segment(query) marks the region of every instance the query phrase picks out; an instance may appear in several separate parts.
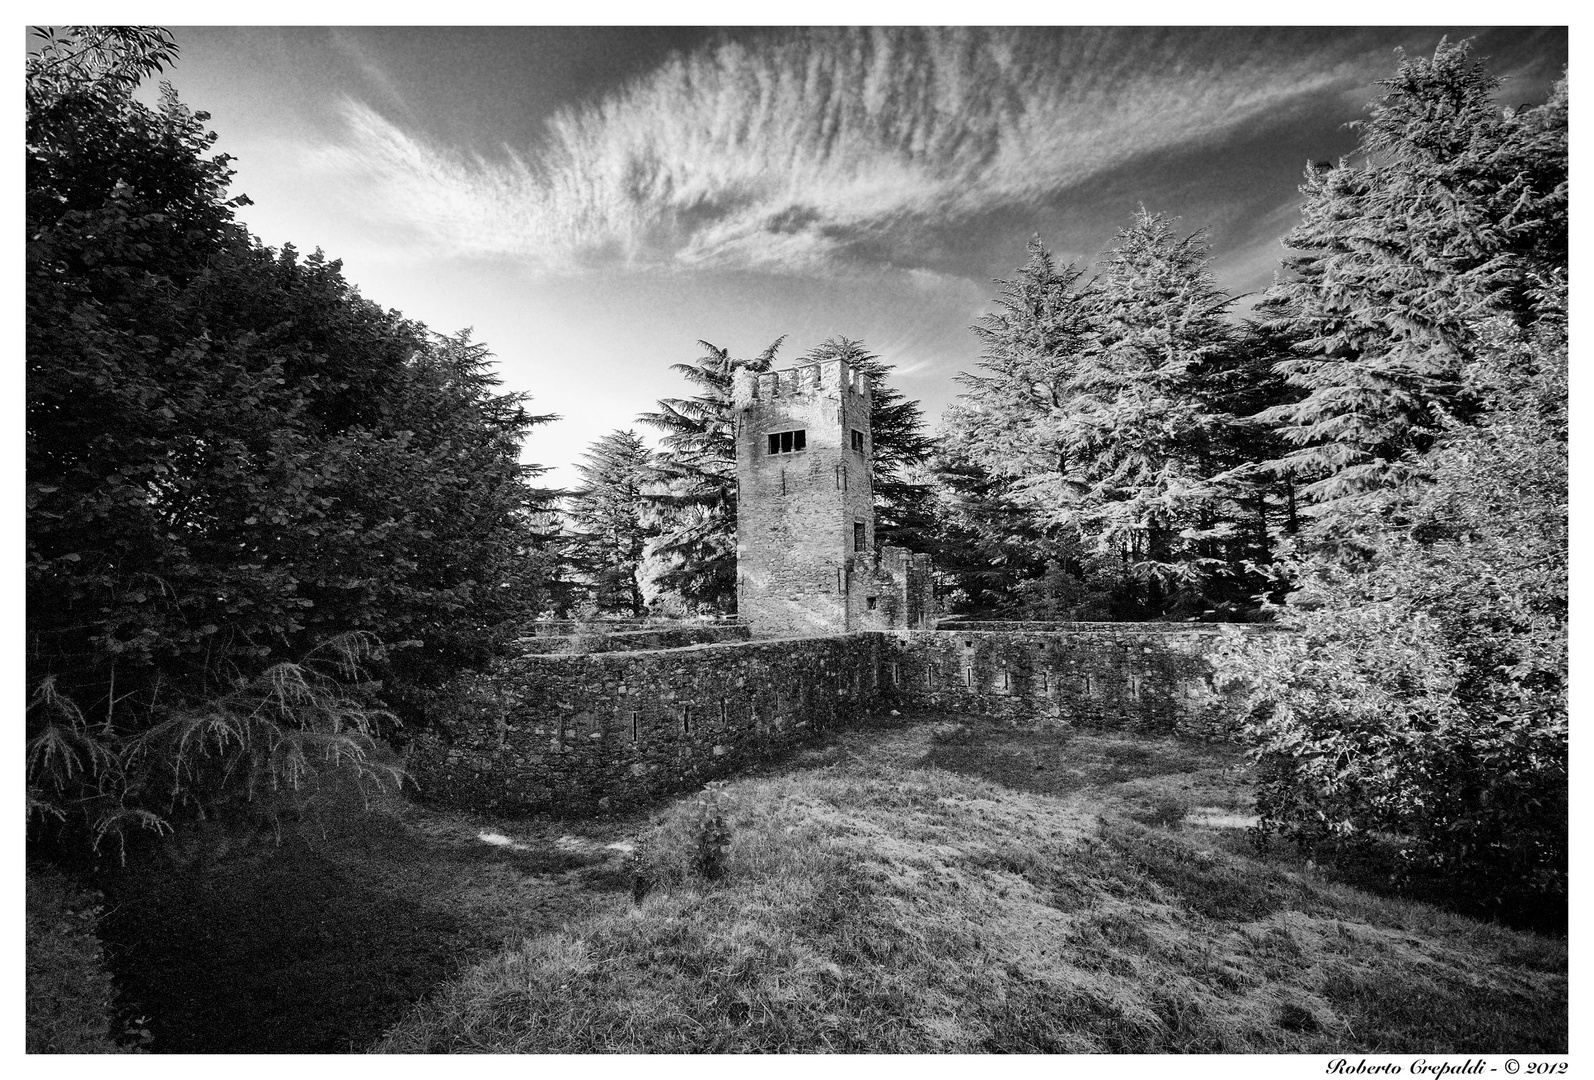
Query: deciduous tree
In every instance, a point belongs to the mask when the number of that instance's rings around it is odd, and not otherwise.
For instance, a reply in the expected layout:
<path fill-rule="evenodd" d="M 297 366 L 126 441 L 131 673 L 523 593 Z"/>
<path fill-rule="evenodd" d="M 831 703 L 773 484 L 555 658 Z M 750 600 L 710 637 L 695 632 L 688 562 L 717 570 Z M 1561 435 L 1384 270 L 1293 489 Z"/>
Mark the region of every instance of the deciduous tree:
<path fill-rule="evenodd" d="M 215 137 L 167 86 L 154 109 L 132 99 L 137 81 L 176 54 L 161 32 L 78 30 L 49 38 L 27 63 L 27 543 L 30 778 L 40 812 L 81 808 L 92 828 L 243 796 L 295 773 L 295 747 L 358 755 L 374 714 L 349 681 L 380 658 L 379 641 L 405 658 L 386 672 L 388 703 L 486 655 L 535 585 L 514 573 L 532 493 L 519 458 L 521 438 L 538 422 L 519 395 L 498 394 L 485 348 L 464 334 L 443 338 L 362 298 L 331 260 L 261 247 L 233 218 L 228 157 L 210 153 Z"/>

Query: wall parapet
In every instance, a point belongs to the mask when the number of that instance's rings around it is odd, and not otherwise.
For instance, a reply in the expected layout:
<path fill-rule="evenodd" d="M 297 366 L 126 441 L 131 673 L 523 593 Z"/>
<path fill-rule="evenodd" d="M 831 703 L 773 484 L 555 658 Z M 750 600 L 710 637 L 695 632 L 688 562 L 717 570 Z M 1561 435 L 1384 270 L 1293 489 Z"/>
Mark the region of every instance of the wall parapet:
<path fill-rule="evenodd" d="M 1226 636 L 1271 636 L 1282 629 L 1268 624 L 1075 623 L 1068 629 L 975 629 L 969 625 L 922 631 L 900 631 L 890 635 L 881 681 L 888 691 L 917 708 L 932 708 L 967 714 L 1216 739 L 1233 738 L 1237 725 L 1232 704 L 1214 684 L 1208 655 Z M 1024 627 L 1029 624 L 982 624 Z"/>
<path fill-rule="evenodd" d="M 839 725 L 866 721 L 880 697 L 878 679 L 882 635 L 859 633 L 626 652 L 524 656 L 503 660 L 455 685 L 454 704 L 412 742 L 406 763 L 424 798 L 482 811 L 587 813 L 638 804 L 756 762 Z"/>
<path fill-rule="evenodd" d="M 562 653 L 592 653 L 655 650 L 747 640 L 751 635 L 751 629 L 743 624 L 721 624 L 685 625 L 608 631 L 604 624 L 590 624 L 584 627 L 575 626 L 564 636 L 537 636 L 517 641 L 517 649 L 523 655 L 546 655 Z"/>
<path fill-rule="evenodd" d="M 1263 624 L 1154 624 L 1096 623 L 1065 629 L 972 629 L 871 631 L 689 645 L 677 648 L 516 656 L 461 678 L 409 748 L 407 766 L 425 799 L 482 811 L 581 814 L 636 805 L 753 764 L 834 728 L 872 722 L 890 710 L 934 709 L 966 715 L 1219 739 L 1232 737 L 1238 720 L 1233 704 L 1213 684 L 1209 652 L 1226 637 L 1275 634 L 1280 628 Z"/>
<path fill-rule="evenodd" d="M 1284 631 L 1284 627 L 1273 623 L 1212 622 L 1133 622 L 1050 620 L 964 620 L 954 616 L 937 620 L 933 629 L 948 633 L 960 631 L 1029 632 L 1108 632 L 1126 634 L 1208 633 L 1232 627 L 1242 632 Z"/>

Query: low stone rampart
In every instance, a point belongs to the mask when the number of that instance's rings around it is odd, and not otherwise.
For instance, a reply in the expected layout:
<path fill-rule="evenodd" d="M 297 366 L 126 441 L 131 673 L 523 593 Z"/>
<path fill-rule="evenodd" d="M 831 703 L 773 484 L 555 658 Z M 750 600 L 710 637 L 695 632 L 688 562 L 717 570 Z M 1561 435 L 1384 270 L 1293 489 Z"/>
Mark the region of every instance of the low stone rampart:
<path fill-rule="evenodd" d="M 1056 629 L 973 628 L 857 633 L 709 644 L 667 649 L 517 656 L 460 681 L 409 749 L 408 767 L 425 799 L 480 810 L 579 814 L 639 804 L 757 762 L 835 726 L 858 724 L 894 708 L 1211 738 L 1233 737 L 1235 711 L 1212 685 L 1209 652 L 1225 634 L 1276 634 L 1268 625 L 1134 624 L 1095 623 Z"/>
<path fill-rule="evenodd" d="M 733 771 L 804 741 L 815 732 L 865 720 L 880 696 L 878 681 L 883 638 L 879 633 L 859 633 L 642 651 L 568 655 L 530 655 L 504 661 L 456 685 L 449 714 L 433 716 L 431 727 L 412 742 L 406 763 L 424 799 L 481 810 L 580 814 L 640 803 Z"/>
<path fill-rule="evenodd" d="M 1275 633 L 1274 627 L 1255 624 L 1072 623 L 1064 624 L 980 623 L 890 634 L 881 681 L 887 692 L 912 706 L 980 716 L 1050 720 L 1082 726 L 1216 738 L 1231 737 L 1235 726 L 1232 711 L 1212 683 L 1208 655 L 1225 634 Z"/>
<path fill-rule="evenodd" d="M 1185 633 L 1210 634 L 1232 626 L 1240 631 L 1274 629 L 1273 624 L 1259 623 L 1171 622 L 1133 622 L 1046 620 L 1027 621 L 965 620 L 944 617 L 936 622 L 933 629 L 948 632 L 962 631 L 1076 633 L 1111 633 L 1121 636 L 1133 635 L 1156 636 Z"/>
<path fill-rule="evenodd" d="M 591 653 L 653 650 L 748 640 L 752 634 L 746 625 L 727 623 L 629 629 L 610 632 L 602 628 L 605 624 L 596 624 L 598 628 L 574 629 L 565 636 L 540 635 L 519 640 L 517 650 L 524 655 L 545 655 L 561 653 Z"/>

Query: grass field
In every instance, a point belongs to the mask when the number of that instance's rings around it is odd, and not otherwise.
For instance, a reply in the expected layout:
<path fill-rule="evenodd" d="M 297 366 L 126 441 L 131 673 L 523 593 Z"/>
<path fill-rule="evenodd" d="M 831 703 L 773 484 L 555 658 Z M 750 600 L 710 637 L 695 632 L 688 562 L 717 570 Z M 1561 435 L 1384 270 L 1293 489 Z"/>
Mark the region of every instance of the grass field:
<path fill-rule="evenodd" d="M 849 733 L 723 788 L 729 839 L 722 876 L 712 883 L 691 872 L 700 809 L 689 795 L 646 819 L 580 823 L 494 821 L 399 807 L 283 849 L 192 870 L 193 880 L 146 893 L 131 925 L 193 909 L 201 882 L 215 894 L 189 924 L 225 923 L 248 891 L 292 892 L 290 927 L 273 930 L 263 907 L 242 930 L 255 942 L 241 959 L 229 956 L 226 928 L 175 959 L 130 939 L 118 970 L 148 1012 L 178 983 L 205 1004 L 156 1016 L 154 1049 L 376 1049 L 381 1051 L 618 1052 L 1564 1052 L 1568 1033 L 1565 938 L 1494 925 L 1367 889 L 1365 867 L 1321 868 L 1293 850 L 1255 851 L 1247 835 L 1249 792 L 1233 749 L 1120 736 L 929 719 L 890 729 Z M 239 982 L 231 966 L 252 961 L 249 993 L 283 1005 L 249 1034 L 201 984 Z"/>

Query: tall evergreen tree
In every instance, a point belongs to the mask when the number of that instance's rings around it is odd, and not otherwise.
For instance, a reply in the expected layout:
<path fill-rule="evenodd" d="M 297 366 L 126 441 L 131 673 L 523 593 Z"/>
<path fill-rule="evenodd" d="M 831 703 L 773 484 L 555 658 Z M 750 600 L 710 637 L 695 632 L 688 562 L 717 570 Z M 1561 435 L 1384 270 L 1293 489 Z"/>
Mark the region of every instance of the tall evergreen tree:
<path fill-rule="evenodd" d="M 1166 218 L 1140 211 L 1099 265 L 1086 304 L 1092 332 L 1056 388 L 1061 400 L 1049 419 L 1053 439 L 1063 449 L 1065 468 L 1027 478 L 1025 488 L 1043 518 L 1078 528 L 1098 555 L 1117 560 L 1140 608 L 1158 614 L 1180 607 L 1187 614 L 1199 609 L 1206 581 L 1225 568 L 1223 544 L 1235 531 L 1221 486 L 1216 483 L 1215 441 L 1229 418 L 1213 412 L 1199 391 L 1202 376 L 1225 362 L 1234 347 L 1234 333 L 1224 316 L 1233 299 L 1217 287 L 1211 272 L 1204 233 L 1179 238 Z"/>
<path fill-rule="evenodd" d="M 752 360 L 732 358 L 728 351 L 703 340 L 698 343 L 707 351 L 697 362 L 671 367 L 701 391 L 695 397 L 662 399 L 656 412 L 644 414 L 638 419 L 665 432 L 657 459 L 660 486 L 648 499 L 661 516 L 661 534 L 651 550 L 662 567 L 655 579 L 661 588 L 680 597 L 689 608 L 719 612 L 734 612 L 736 591 L 736 512 L 735 435 L 732 390 L 734 374 L 739 368 L 759 372 L 768 370 L 785 337 L 779 338 Z"/>
<path fill-rule="evenodd" d="M 1055 609 L 1056 597 L 1110 594 L 1118 617 L 1198 613 L 1214 602 L 1241 602 L 1260 581 L 1243 566 L 1268 548 L 1266 497 L 1242 477 L 1247 440 L 1229 406 L 1255 407 L 1260 393 L 1254 338 L 1245 335 L 1226 317 L 1233 300 L 1214 283 L 1204 233 L 1180 237 L 1166 218 L 1141 210 L 1087 281 L 1078 266 L 1057 267 L 1038 240 L 1031 240 L 1029 261 L 1014 280 L 1002 282 L 996 308 L 972 328 L 982 342 L 981 374 L 960 377 L 968 389 L 947 418 L 964 474 L 972 464 L 986 479 L 965 491 L 1028 513 L 1032 530 L 1046 537 L 1047 555 L 1029 568 L 1036 580 L 1021 588 Z M 964 515 L 971 522 L 1011 530 L 1011 512 Z"/>
<path fill-rule="evenodd" d="M 982 316 L 971 330 L 981 342 L 980 371 L 957 377 L 967 389 L 945 413 L 936 468 L 938 490 L 945 510 L 947 541 L 941 554 L 970 606 L 1020 614 L 1040 613 L 1024 599 L 1049 574 L 1063 573 L 1083 581 L 1078 530 L 1040 520 L 1025 485 L 1035 475 L 1059 475 L 1070 465 L 1067 453 L 1050 428 L 1049 419 L 1062 404 L 1062 383 L 1071 357 L 1083 351 L 1090 329 L 1083 269 L 1074 265 L 1058 266 L 1037 236 L 1025 247 L 1029 258 L 1012 279 L 1000 281 L 994 310 Z"/>
<path fill-rule="evenodd" d="M 1298 400 L 1270 410 L 1296 448 L 1271 466 L 1306 478 L 1316 524 L 1283 569 L 1295 588 L 1279 615 L 1296 633 L 1237 659 L 1230 672 L 1254 688 L 1249 734 L 1260 777 L 1258 807 L 1264 829 L 1340 846 L 1389 837 L 1412 866 L 1439 875 L 1450 892 L 1491 905 L 1522 900 L 1542 914 L 1546 895 L 1565 898 L 1567 826 L 1566 83 L 1539 109 L 1497 110 L 1491 100 L 1497 81 L 1459 45 L 1441 44 L 1432 59 L 1405 60 L 1362 130 L 1363 163 L 1321 169 L 1309 180 L 1304 224 L 1291 235 L 1297 275 L 1275 288 L 1270 307 L 1276 333 L 1298 335 L 1297 356 L 1277 366 L 1302 392 Z"/>
<path fill-rule="evenodd" d="M 621 612 L 638 618 L 646 611 L 641 576 L 647 540 L 656 534 L 646 493 L 655 478 L 651 452 L 634 431 L 617 430 L 594 442 L 576 468 L 584 484 L 570 495 L 567 512 L 574 526 L 575 561 L 592 584 L 593 598 L 602 612 Z"/>
<path fill-rule="evenodd" d="M 1307 171 L 1302 222 L 1286 238 L 1290 276 L 1273 288 L 1263 312 L 1297 340 L 1295 355 L 1278 366 L 1303 395 L 1267 414 L 1294 448 L 1275 461 L 1274 470 L 1297 477 L 1317 511 L 1365 509 L 1380 490 L 1404 484 L 1414 474 L 1414 456 L 1433 444 L 1445 414 L 1464 414 L 1476 405 L 1466 369 L 1476 349 L 1475 325 L 1491 309 L 1531 318 L 1530 280 L 1565 262 L 1567 243 L 1567 95 L 1564 81 L 1542 107 L 1503 111 L 1493 100 L 1500 83 L 1471 53 L 1469 43 L 1441 43 L 1431 58 L 1405 58 L 1362 122 L 1357 159 L 1313 166 Z"/>

